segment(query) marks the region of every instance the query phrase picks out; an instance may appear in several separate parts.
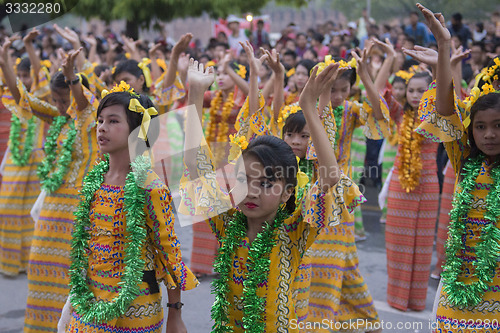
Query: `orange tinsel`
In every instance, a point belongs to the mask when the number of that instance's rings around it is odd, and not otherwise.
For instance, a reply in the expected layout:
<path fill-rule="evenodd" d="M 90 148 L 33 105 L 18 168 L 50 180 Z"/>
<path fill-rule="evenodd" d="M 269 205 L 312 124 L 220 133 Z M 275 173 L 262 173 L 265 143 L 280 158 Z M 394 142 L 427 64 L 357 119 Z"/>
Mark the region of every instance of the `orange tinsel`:
<path fill-rule="evenodd" d="M 234 105 L 233 91 L 229 94 L 222 108 L 220 123 L 216 118 L 222 103 L 222 91 L 218 90 L 211 102 L 209 113 L 209 118 L 207 140 L 209 143 L 216 143 L 212 150 L 215 158 L 215 164 L 217 165 L 223 158 L 225 151 L 222 146 L 220 148 L 218 143 L 224 142 L 228 142 L 228 133 L 229 129 L 228 120 Z"/>
<path fill-rule="evenodd" d="M 399 137 L 400 160 L 399 179 L 401 186 L 407 193 L 413 191 L 419 184 L 422 166 L 421 159 L 421 144 L 423 137 L 414 131 L 418 124 L 415 119 L 417 115 L 415 111 L 411 110 L 407 110 L 404 114 Z"/>

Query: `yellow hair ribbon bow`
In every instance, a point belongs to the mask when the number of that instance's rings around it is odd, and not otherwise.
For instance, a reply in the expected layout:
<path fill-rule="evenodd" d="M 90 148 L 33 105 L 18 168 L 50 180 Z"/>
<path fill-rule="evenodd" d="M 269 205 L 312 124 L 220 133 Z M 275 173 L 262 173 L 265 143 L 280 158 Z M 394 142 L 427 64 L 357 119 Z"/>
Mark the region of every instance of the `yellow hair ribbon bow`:
<path fill-rule="evenodd" d="M 47 68 L 51 68 L 52 64 L 50 61 L 51 60 L 41 60 L 40 63 L 41 65 L 46 67 Z"/>
<path fill-rule="evenodd" d="M 18 57 L 17 59 L 16 57 L 15 65 L 18 66 L 20 64 L 21 60 L 22 59 Z"/>
<path fill-rule="evenodd" d="M 286 76 L 289 77 L 290 77 L 295 74 L 295 68 L 292 68 L 286 72 Z"/>
<path fill-rule="evenodd" d="M 241 78 L 245 79 L 247 71 L 245 66 L 240 64 L 238 64 L 238 70 L 236 72 Z"/>
<path fill-rule="evenodd" d="M 141 62 L 138 63 L 138 67 L 141 68 L 142 71 L 144 76 L 146 85 L 147 87 L 151 87 L 152 83 L 152 79 L 149 67 L 147 66 L 150 62 L 150 59 L 146 58 L 143 58 Z"/>
<path fill-rule="evenodd" d="M 130 101 L 129 106 L 129 110 L 135 112 L 144 114 L 143 115 L 140 131 L 138 137 L 144 140 L 145 142 L 147 139 L 147 134 L 149 127 L 149 122 L 151 121 L 151 117 L 152 115 L 156 115 L 158 114 L 157 110 L 153 107 L 146 109 L 141 105 L 138 99 L 132 98 Z"/>
<path fill-rule="evenodd" d="M 157 65 L 165 71 L 167 70 L 167 66 L 165 61 L 163 59 L 157 58 L 156 61 Z"/>
<path fill-rule="evenodd" d="M 211 60 L 207 62 L 205 66 L 205 68 L 207 68 L 211 66 L 216 66 L 216 63 L 212 60 Z"/>
<path fill-rule="evenodd" d="M 298 189 L 300 188 L 304 188 L 309 182 L 310 181 L 308 176 L 298 168 L 297 175 L 297 184 L 295 190 L 296 193 L 298 193 Z M 299 166 L 300 158 L 296 156 L 297 164 Z"/>

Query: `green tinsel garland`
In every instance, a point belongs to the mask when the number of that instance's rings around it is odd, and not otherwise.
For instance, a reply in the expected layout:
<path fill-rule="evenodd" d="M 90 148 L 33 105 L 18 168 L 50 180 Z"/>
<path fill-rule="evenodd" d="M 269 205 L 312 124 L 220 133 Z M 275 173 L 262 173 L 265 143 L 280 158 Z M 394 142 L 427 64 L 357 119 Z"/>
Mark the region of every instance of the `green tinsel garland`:
<path fill-rule="evenodd" d="M 261 333 L 265 332 L 266 325 L 263 319 L 265 312 L 265 298 L 257 296 L 258 284 L 269 279 L 270 261 L 269 256 L 276 242 L 276 233 L 287 217 L 286 211 L 280 207 L 272 224 L 265 223 L 264 230 L 260 232 L 250 246 L 247 263 L 248 273 L 243 283 L 243 324 L 246 333 Z M 214 264 L 214 270 L 220 277 L 212 282 L 212 292 L 215 296 L 215 301 L 212 307 L 211 316 L 214 321 L 212 332 L 221 333 L 233 332 L 228 315 L 229 302 L 227 296 L 230 290 L 229 286 L 230 274 L 234 255 L 242 239 L 246 236 L 247 226 L 247 220 L 243 213 L 238 211 L 227 224 L 225 230 L 226 236 L 223 240 Z"/>
<path fill-rule="evenodd" d="M 147 176 L 147 171 L 150 167 L 150 161 L 147 157 L 139 156 L 131 164 L 133 171 L 127 175 L 124 191 L 124 207 L 126 214 L 126 229 L 128 236 L 122 243 L 126 244 L 124 264 L 125 269 L 121 280 L 118 284 L 120 289 L 118 296 L 111 301 L 97 300 L 87 284 L 87 279 L 89 244 L 91 237 L 89 231 L 92 226 L 90 215 L 91 204 L 96 191 L 100 188 L 104 180 L 104 174 L 109 170 L 109 157 L 106 155 L 104 160 L 94 167 L 85 178 L 83 187 L 81 191 L 82 199 L 77 210 L 73 235 L 71 256 L 72 262 L 70 269 L 70 284 L 72 288 L 70 295 L 71 304 L 82 320 L 88 323 L 93 322 L 98 324 L 107 322 L 124 314 L 132 302 L 139 294 L 140 290 L 139 286 L 143 278 L 144 261 L 141 256 L 146 237 L 145 218 L 144 208 L 146 200 L 143 185 Z"/>
<path fill-rule="evenodd" d="M 477 158 L 467 161 L 464 166 L 462 174 L 464 178 L 459 184 L 460 192 L 456 192 L 453 202 L 453 208 L 450 212 L 450 218 L 449 237 L 447 242 L 446 253 L 447 257 L 442 276 L 444 284 L 443 288 L 446 292 L 450 303 L 461 308 L 478 305 L 494 277 L 499 258 L 500 248 L 500 230 L 495 226 L 500 216 L 500 167 L 493 168 L 490 172 L 493 182 L 492 187 L 486 197 L 486 211 L 484 217 L 490 223 L 482 229 L 480 240 L 472 252 L 476 253 L 477 261 L 473 263 L 475 270 L 474 274 L 479 280 L 475 282 L 467 283 L 458 280 L 463 271 L 464 260 L 459 257 L 463 249 L 463 240 L 466 235 L 466 224 L 468 213 L 471 208 L 473 196 L 470 192 L 476 187 L 476 180 L 480 172 L 484 156 L 478 156 Z"/>
<path fill-rule="evenodd" d="M 18 117 L 14 114 L 12 114 L 11 121 L 11 126 L 9 136 L 9 148 L 11 155 L 13 161 L 16 166 L 25 166 L 29 160 L 32 152 L 34 137 L 35 129 L 37 125 L 35 121 L 34 117 L 28 120 L 28 126 L 25 134 L 24 147 L 21 153 L 19 147 L 20 143 L 21 123 Z"/>
<path fill-rule="evenodd" d="M 42 188 L 46 190 L 49 193 L 56 191 L 62 184 L 72 158 L 73 145 L 78 132 L 75 128 L 74 121 L 63 116 L 59 116 L 54 118 L 53 122 L 48 131 L 44 149 L 45 153 L 45 157 L 41 163 L 39 164 L 37 172 L 42 184 Z M 57 140 L 62 128 L 68 121 L 69 123 L 70 130 L 67 132 L 66 139 L 63 141 L 56 167 L 56 171 L 53 172 L 51 177 L 48 177 L 49 172 L 54 168 L 56 158 Z"/>
<path fill-rule="evenodd" d="M 342 119 L 344 111 L 344 106 L 342 105 L 340 105 L 333 110 L 333 114 L 335 119 L 336 128 L 335 137 L 335 150 L 338 146 L 340 137 L 340 133 L 342 124 Z"/>

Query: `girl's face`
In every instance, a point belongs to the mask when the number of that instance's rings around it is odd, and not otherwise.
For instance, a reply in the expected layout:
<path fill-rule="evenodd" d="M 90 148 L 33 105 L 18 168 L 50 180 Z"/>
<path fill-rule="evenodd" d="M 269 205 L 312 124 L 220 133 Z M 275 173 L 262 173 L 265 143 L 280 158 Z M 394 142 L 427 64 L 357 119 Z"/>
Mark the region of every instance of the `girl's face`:
<path fill-rule="evenodd" d="M 235 84 L 232 78 L 226 73 L 219 68 L 217 70 L 216 80 L 219 88 L 220 89 L 224 91 L 228 91 L 234 89 Z M 233 70 L 230 68 L 228 68 L 228 70 Z"/>
<path fill-rule="evenodd" d="M 294 81 L 298 90 L 298 91 L 302 91 L 309 77 L 309 73 L 307 70 L 307 68 L 299 64 L 296 68 L 294 76 Z"/>
<path fill-rule="evenodd" d="M 417 110 L 422 96 L 427 89 L 429 85 L 426 78 L 420 77 L 422 78 L 412 78 L 409 80 L 406 92 L 406 96 L 408 104 L 415 110 Z"/>
<path fill-rule="evenodd" d="M 143 91 L 143 87 L 145 80 L 143 74 L 138 77 L 128 72 L 122 72 L 115 76 L 115 83 L 118 84 L 122 81 L 130 85 L 131 89 L 132 87 L 136 93 L 142 93 Z"/>
<path fill-rule="evenodd" d="M 396 100 L 401 103 L 404 99 L 406 94 L 406 86 L 403 82 L 397 81 L 399 82 L 395 82 L 392 86 L 392 93 Z"/>
<path fill-rule="evenodd" d="M 70 89 L 66 89 L 62 88 L 60 89 L 51 89 L 51 95 L 53 103 L 57 108 L 61 115 L 66 115 L 66 112 L 69 107 L 71 103 L 70 96 Z"/>
<path fill-rule="evenodd" d="M 293 189 L 285 190 L 285 184 L 283 180 L 278 180 L 272 181 L 267 178 L 264 167 L 257 158 L 250 155 L 244 157 L 244 161 L 239 168 L 236 175 L 237 187 L 246 187 L 248 192 L 246 196 L 238 206 L 242 212 L 248 219 L 249 224 L 253 222 L 260 223 L 264 221 L 271 221 L 281 204 L 287 202 L 291 195 Z"/>
<path fill-rule="evenodd" d="M 345 100 L 349 97 L 351 88 L 349 80 L 348 80 L 344 78 L 340 78 L 336 80 L 335 80 L 332 87 L 331 92 L 331 96 L 330 96 L 333 109 L 343 104 Z"/>
<path fill-rule="evenodd" d="M 128 137 L 130 133 L 130 128 L 127 121 L 126 111 L 122 105 L 112 105 L 102 109 L 101 113 L 99 114 L 97 128 L 97 141 L 101 152 L 111 154 L 119 152 L 128 151 Z"/>
<path fill-rule="evenodd" d="M 306 156 L 306 154 L 309 142 L 310 136 L 308 125 L 306 124 L 301 132 L 286 132 L 283 139 L 292 149 L 296 156 L 302 159 Z"/>
<path fill-rule="evenodd" d="M 17 75 L 20 80 L 26 88 L 29 91 L 31 88 L 33 80 L 29 71 L 19 70 L 18 69 Z"/>
<path fill-rule="evenodd" d="M 490 108 L 485 110 L 479 111 L 475 114 L 473 125 L 473 137 L 477 147 L 482 152 L 488 157 L 492 159 L 497 159 L 500 155 L 500 111 L 492 108 Z"/>

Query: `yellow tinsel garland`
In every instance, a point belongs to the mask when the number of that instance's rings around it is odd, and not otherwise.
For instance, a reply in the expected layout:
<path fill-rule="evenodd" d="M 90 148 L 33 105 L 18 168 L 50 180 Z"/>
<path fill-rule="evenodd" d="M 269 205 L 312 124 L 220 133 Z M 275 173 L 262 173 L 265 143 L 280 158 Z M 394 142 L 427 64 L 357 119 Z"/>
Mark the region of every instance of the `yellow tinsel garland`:
<path fill-rule="evenodd" d="M 400 157 L 400 167 L 399 180 L 402 188 L 408 193 L 414 190 L 419 184 L 422 166 L 421 157 L 421 143 L 424 137 L 414 131 L 418 123 L 416 123 L 416 112 L 412 110 L 407 110 L 404 114 L 400 130 L 399 143 L 401 152 Z"/>
<path fill-rule="evenodd" d="M 209 143 L 214 143 L 227 142 L 228 138 L 228 131 L 229 129 L 228 120 L 234 105 L 234 97 L 233 99 L 234 92 L 231 92 L 228 96 L 222 108 L 221 119 L 217 126 L 216 118 L 222 102 L 222 91 L 218 90 L 211 102 L 209 113 L 209 122 L 207 128 L 208 128 L 207 139 Z M 212 149 L 215 159 L 215 163 L 216 165 L 222 160 L 225 150 L 217 145 Z"/>

